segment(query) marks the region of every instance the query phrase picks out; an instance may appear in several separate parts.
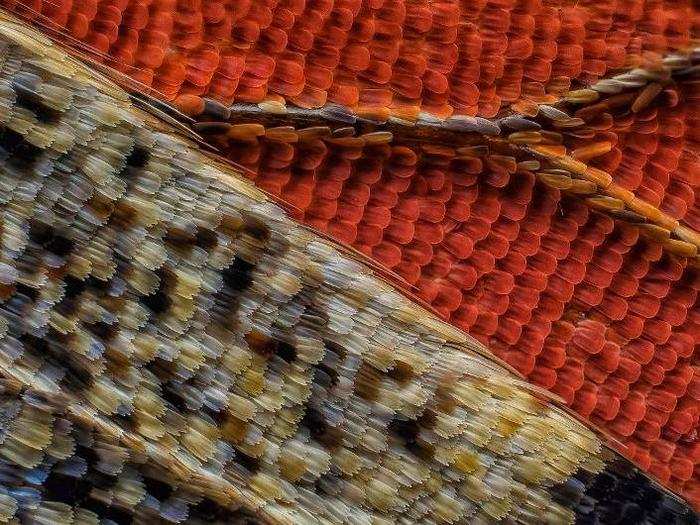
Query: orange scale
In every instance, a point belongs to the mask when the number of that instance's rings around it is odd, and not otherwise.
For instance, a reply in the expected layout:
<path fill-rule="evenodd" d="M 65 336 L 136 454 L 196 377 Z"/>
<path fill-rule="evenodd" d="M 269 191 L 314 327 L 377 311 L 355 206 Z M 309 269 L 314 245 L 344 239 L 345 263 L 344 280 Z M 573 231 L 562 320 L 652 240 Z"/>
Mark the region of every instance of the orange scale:
<path fill-rule="evenodd" d="M 563 301 L 561 301 L 549 294 L 545 291 L 541 297 L 538 307 L 538 311 L 543 318 L 548 321 L 555 321 L 562 317 L 565 305 Z"/>
<path fill-rule="evenodd" d="M 517 346 L 521 351 L 531 355 L 534 357 L 538 355 L 542 352 L 542 348 L 544 341 L 549 333 L 550 329 L 550 323 L 538 319 L 535 312 L 532 319 L 528 325 L 524 326 L 523 332 Z"/>
<path fill-rule="evenodd" d="M 586 417 L 589 417 L 593 412 L 598 402 L 598 390 L 596 386 L 586 382 L 575 394 L 573 402 L 571 405 L 574 410 Z"/>
<path fill-rule="evenodd" d="M 561 260 L 567 256 L 569 252 L 569 243 L 565 240 L 549 235 L 542 236 L 541 245 L 541 249 L 546 252 L 554 256 L 556 259 Z"/>
<path fill-rule="evenodd" d="M 502 358 L 509 364 L 519 371 L 522 375 L 527 376 L 531 373 L 535 365 L 535 355 L 530 355 L 517 351 L 506 351 Z"/>
<path fill-rule="evenodd" d="M 88 34 L 85 40 L 88 45 L 92 47 L 96 51 L 100 53 L 106 54 L 109 49 L 111 43 L 109 35 L 105 34 L 102 32 L 95 32 L 93 31 Z"/>
<path fill-rule="evenodd" d="M 518 283 L 530 289 L 540 292 L 544 290 L 547 286 L 548 275 L 528 267 L 518 278 Z"/>
<path fill-rule="evenodd" d="M 504 200 L 502 203 L 501 212 L 503 217 L 512 221 L 519 221 L 523 219 L 527 214 L 528 209 L 527 204 L 515 202 L 514 201 Z"/>
<path fill-rule="evenodd" d="M 420 199 L 413 197 L 402 197 L 396 204 L 394 208 L 393 206 L 392 212 L 394 216 L 413 222 L 417 220 L 420 214 Z"/>
<path fill-rule="evenodd" d="M 663 412 L 670 415 L 674 410 L 678 402 L 677 396 L 672 393 L 668 392 L 661 388 L 656 388 L 647 395 L 647 405 L 655 409 Z M 654 365 L 650 365 L 650 368 Z M 646 373 L 646 368 L 644 374 Z"/>
<path fill-rule="evenodd" d="M 415 225 L 413 222 L 398 218 L 393 218 L 385 231 L 385 237 L 399 244 L 404 245 L 409 243 L 413 240 L 415 233 Z"/>
<path fill-rule="evenodd" d="M 651 363 L 646 366 L 642 369 L 642 374 L 641 379 L 647 383 L 653 386 L 660 385 L 664 378 L 664 370 L 662 366 L 655 363 Z M 660 410 L 659 406 L 653 405 L 656 408 Z M 670 412 L 670 410 L 666 410 L 665 412 Z"/>
<path fill-rule="evenodd" d="M 450 281 L 463 290 L 469 290 L 473 288 L 478 278 L 476 270 L 468 264 L 457 262 L 450 267 L 449 272 L 446 276 Z"/>
<path fill-rule="evenodd" d="M 497 196 L 492 194 L 491 196 L 483 195 L 472 204 L 471 208 L 471 212 L 474 217 L 477 217 L 485 221 L 490 224 L 494 222 L 499 216 L 501 209 L 501 203 Z"/>
<path fill-rule="evenodd" d="M 637 257 L 633 259 L 626 261 L 625 268 L 625 272 L 632 278 L 636 280 L 642 279 L 648 272 L 650 267 L 650 263 L 647 259 L 638 256 L 641 254 L 635 253 Z"/>
<path fill-rule="evenodd" d="M 365 184 L 360 184 L 355 183 L 351 184 L 346 184 L 343 188 L 341 199 L 345 203 L 357 206 L 365 206 L 368 202 L 370 198 L 370 193 L 371 191 L 369 186 Z"/>
<path fill-rule="evenodd" d="M 600 367 L 592 360 L 588 360 L 584 362 L 584 374 L 587 382 L 591 382 L 597 385 L 602 385 L 608 379 L 609 373 Z M 585 353 L 576 347 L 568 347 L 568 355 L 574 357 L 578 357 L 582 359 L 586 357 Z"/>
<path fill-rule="evenodd" d="M 442 242 L 444 236 L 444 232 L 441 225 L 424 221 L 415 222 L 415 239 L 434 245 Z"/>
<path fill-rule="evenodd" d="M 557 370 L 558 380 L 559 383 L 565 384 L 576 390 L 580 389 L 585 382 L 584 372 L 583 371 L 583 363 L 575 359 L 567 358 L 565 365 Z"/>
<path fill-rule="evenodd" d="M 79 13 L 74 13 L 69 16 L 68 22 L 66 27 L 70 34 L 74 37 L 81 40 L 85 39 L 86 36 L 89 30 L 90 20 L 88 17 L 83 14 Z"/>
<path fill-rule="evenodd" d="M 148 7 L 145 5 L 136 3 L 132 3 L 126 11 L 122 13 L 121 24 L 124 27 L 137 30 L 141 30 L 145 28 L 149 21 L 149 14 Z"/>
<path fill-rule="evenodd" d="M 492 231 L 491 231 L 487 237 L 481 241 L 479 243 L 478 247 L 489 252 L 497 259 L 504 257 L 508 253 L 509 247 L 509 241 L 504 237 Z"/>
<path fill-rule="evenodd" d="M 656 316 L 661 306 L 660 300 L 652 295 L 638 294 L 637 296 L 630 300 L 629 309 L 641 317 L 649 319 Z"/>
<path fill-rule="evenodd" d="M 663 388 L 669 393 L 677 397 L 682 397 L 686 392 L 689 384 L 692 380 L 694 376 L 694 370 L 689 364 L 684 364 L 675 368 L 676 369 L 668 368 L 671 372 L 664 377 Z"/>
<path fill-rule="evenodd" d="M 420 218 L 425 221 L 436 223 L 440 222 L 444 219 L 446 212 L 445 204 L 435 199 L 427 198 L 421 200 L 420 205 Z"/>
<path fill-rule="evenodd" d="M 624 297 L 628 297 L 634 294 L 637 289 L 637 281 L 624 274 L 616 274 L 605 271 L 596 266 L 588 265 L 586 271 L 586 275 L 583 281 L 598 288 L 605 288 L 612 286 L 611 290 Z M 620 287 L 628 286 L 631 288 L 622 288 L 618 289 L 618 285 Z M 619 285 L 614 284 L 616 279 Z"/>
<path fill-rule="evenodd" d="M 528 375 L 528 380 L 547 389 L 551 389 L 557 381 L 557 372 L 554 370 L 537 364 L 533 370 Z"/>
<path fill-rule="evenodd" d="M 474 246 L 472 238 L 460 232 L 453 232 L 446 235 L 444 242 L 444 247 L 453 255 L 459 259 L 466 259 L 472 254 Z"/>
<path fill-rule="evenodd" d="M 632 435 L 636 428 L 637 424 L 638 423 L 619 413 L 609 425 L 608 428 L 618 435 L 624 437 L 628 437 Z"/>
<path fill-rule="evenodd" d="M 319 180 L 316 185 L 315 193 L 317 197 L 334 201 L 339 198 L 343 190 L 343 185 L 344 183 L 342 179 L 327 179 Z"/>
<path fill-rule="evenodd" d="M 623 356 L 620 359 L 619 365 L 614 375 L 632 384 L 637 382 L 641 376 L 642 366 L 641 364 L 629 358 Z"/>
<path fill-rule="evenodd" d="M 645 330 L 645 320 L 641 317 L 635 315 L 629 314 L 622 320 L 614 324 L 614 328 L 619 335 L 629 340 L 640 337 Z"/>
<path fill-rule="evenodd" d="M 667 193 L 664 197 L 663 201 L 660 205 L 660 209 L 673 217 L 680 219 L 684 217 L 688 210 L 688 204 L 686 200 Z"/>
<path fill-rule="evenodd" d="M 538 364 L 554 369 L 562 368 L 568 358 L 567 356 L 565 342 L 560 340 L 561 339 L 556 333 L 556 328 L 553 328 L 553 330 L 547 338 L 545 350 L 538 357 Z"/>
<path fill-rule="evenodd" d="M 511 249 L 506 256 L 498 261 L 498 267 L 514 276 L 520 275 L 525 269 L 527 265 L 527 260 L 523 255 Z"/>
<path fill-rule="evenodd" d="M 534 309 L 539 300 L 539 292 L 524 285 L 521 277 L 519 277 L 518 281 L 511 294 L 511 306 L 514 307 L 521 306 L 528 310 Z M 528 323 L 531 319 L 527 319 Z"/>
<path fill-rule="evenodd" d="M 521 336 L 523 327 L 522 324 L 513 319 L 509 318 L 506 314 L 506 316 L 500 316 L 498 322 L 498 328 L 494 335 L 496 337 L 507 345 L 512 346 L 518 341 Z"/>
<path fill-rule="evenodd" d="M 394 272 L 395 272 L 410 284 L 412 285 L 416 283 L 420 277 L 421 273 L 421 267 L 414 263 L 405 262 L 401 262 L 400 264 L 393 268 Z"/>
<path fill-rule="evenodd" d="M 384 229 L 374 225 L 363 223 L 358 224 L 358 231 L 357 242 L 370 247 L 374 247 L 382 241 L 384 233 Z M 415 263 L 405 263 L 413 265 Z M 414 265 L 419 268 L 419 265 Z"/>
<path fill-rule="evenodd" d="M 578 239 L 570 243 L 569 257 L 581 263 L 586 264 L 591 261 L 594 255 L 595 249 L 591 243 Z M 606 286 L 610 283 L 608 279 Z"/>
<path fill-rule="evenodd" d="M 511 302 L 509 306 L 509 309 L 503 319 L 508 319 L 518 323 L 524 326 L 527 323 L 531 320 L 533 307 L 528 306 L 521 303 L 515 303 L 515 297 L 511 295 Z"/>
<path fill-rule="evenodd" d="M 384 186 L 374 185 L 372 189 L 370 202 L 374 205 L 393 207 L 399 202 L 399 198 L 397 192 L 389 186 Z"/>
<path fill-rule="evenodd" d="M 325 220 L 326 221 L 331 219 L 336 215 L 338 206 L 338 201 L 334 199 L 326 199 L 315 195 L 306 212 L 308 218 L 309 216 Z"/>
<path fill-rule="evenodd" d="M 623 354 L 628 356 L 643 365 L 646 365 L 650 363 L 654 357 L 655 349 L 655 344 L 646 339 L 635 339 L 623 347 Z"/>
<path fill-rule="evenodd" d="M 557 271 L 557 275 L 565 280 L 574 284 L 577 284 L 582 281 L 586 273 L 586 265 L 572 259 L 567 258 L 558 265 Z"/>
<path fill-rule="evenodd" d="M 684 482 L 693 479 L 694 465 L 692 461 L 686 458 L 676 457 L 670 461 L 671 476 L 676 479 Z"/>
<path fill-rule="evenodd" d="M 495 313 L 488 311 L 481 310 L 475 323 L 471 328 L 472 333 L 483 336 L 490 336 L 494 334 L 498 327 L 498 317 Z"/>
<path fill-rule="evenodd" d="M 482 286 L 486 293 L 490 295 L 494 295 L 499 297 L 499 301 L 505 300 L 506 307 L 508 303 L 508 295 L 513 289 L 515 285 L 515 281 L 513 276 L 501 270 L 494 270 L 483 277 Z M 499 315 L 504 314 L 505 310 L 504 308 L 503 311 L 498 311 Z"/>
<path fill-rule="evenodd" d="M 342 222 L 351 224 L 355 224 L 359 223 L 362 219 L 364 210 L 363 206 L 354 205 L 342 203 L 342 204 L 338 209 L 336 216 L 337 219 Z"/>
<path fill-rule="evenodd" d="M 522 228 L 519 237 L 511 245 L 511 250 L 517 252 L 522 256 L 529 257 L 538 252 L 540 245 L 540 236 Z"/>
<path fill-rule="evenodd" d="M 608 376 L 601 388 L 610 394 L 614 396 L 619 399 L 623 399 L 628 396 L 630 387 L 629 383 L 621 378 L 612 376 Z"/>
<path fill-rule="evenodd" d="M 596 308 L 596 309 L 612 321 L 621 321 L 627 314 L 629 305 L 625 299 L 617 295 L 609 293 L 606 293 L 603 300 Z"/>
<path fill-rule="evenodd" d="M 602 347 L 599 353 L 594 356 L 592 360 L 596 365 L 609 374 L 616 370 L 619 365 L 621 352 L 619 345 L 609 341 L 606 341 Z"/>
<path fill-rule="evenodd" d="M 349 244 L 353 244 L 357 236 L 357 225 L 353 223 L 336 220 L 329 221 L 327 231 L 330 236 L 339 242 Z M 386 262 L 378 257 L 377 257 L 375 257 L 383 263 Z M 373 249 L 373 251 L 373 257 L 375 254 Z"/>
<path fill-rule="evenodd" d="M 440 248 L 438 248 L 429 264 L 424 269 L 424 273 L 433 278 L 445 278 L 449 274 L 451 269 L 456 262 L 455 258 L 448 252 Z"/>
<path fill-rule="evenodd" d="M 696 340 L 690 334 L 679 332 L 675 332 L 666 344 L 681 358 L 691 358 L 694 352 Z"/>
<path fill-rule="evenodd" d="M 440 280 L 439 291 L 437 297 L 433 302 L 433 306 L 447 314 L 443 317 L 447 317 L 459 307 L 462 301 L 462 294 L 461 289 L 454 286 L 448 281 Z"/>
<path fill-rule="evenodd" d="M 596 80 L 604 75 L 607 69 L 607 62 L 603 59 L 584 59 L 581 65 L 581 69 L 582 73 L 586 73 L 589 78 L 590 76 L 591 82 Z"/>
<path fill-rule="evenodd" d="M 556 274 L 549 277 L 548 285 L 549 293 L 558 300 L 564 302 L 568 302 L 572 299 L 575 289 L 575 285 L 563 279 Z"/>
<path fill-rule="evenodd" d="M 282 29 L 274 27 L 269 27 L 261 31 L 257 44 L 258 49 L 268 54 L 275 55 L 285 50 L 288 44 L 288 34 Z"/>
<path fill-rule="evenodd" d="M 473 266 L 476 271 L 478 276 L 481 276 L 492 271 L 495 267 L 495 259 L 492 254 L 486 251 L 478 249 L 474 249 L 468 261 Z"/>
<path fill-rule="evenodd" d="M 489 234 L 490 228 L 490 223 L 480 217 L 472 216 L 469 221 L 461 225 L 460 231 L 475 242 L 482 240 Z"/>

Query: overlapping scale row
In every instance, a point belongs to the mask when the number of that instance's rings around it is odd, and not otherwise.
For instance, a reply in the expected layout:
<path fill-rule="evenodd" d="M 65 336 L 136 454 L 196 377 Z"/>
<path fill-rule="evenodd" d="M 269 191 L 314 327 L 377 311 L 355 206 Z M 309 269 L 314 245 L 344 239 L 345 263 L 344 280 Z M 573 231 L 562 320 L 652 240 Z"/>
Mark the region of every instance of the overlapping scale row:
<path fill-rule="evenodd" d="M 126 95 L 10 19 L 3 18 L 0 28 L 0 160 L 2 171 L 0 270 L 0 518 L 11 522 L 72 523 L 232 521 L 250 514 L 267 523 L 488 523 L 503 519 L 521 523 L 568 523 L 575 518 L 595 522 L 613 514 L 668 523 L 694 522 L 690 508 L 663 491 L 605 447 L 592 432 L 493 361 L 482 345 L 407 300 L 356 260 L 288 218 L 283 211 L 229 167 L 217 163 L 150 116 L 133 108 Z"/>
<path fill-rule="evenodd" d="M 694 352 L 700 333 L 697 321 L 697 247 L 655 225 L 692 217 L 697 179 L 692 173 L 698 155 L 691 124 L 694 109 L 692 81 L 663 79 L 663 90 L 652 74 L 637 72 L 580 92 L 570 92 L 557 107 L 542 105 L 534 117 L 512 115 L 495 121 L 451 119 L 427 128 L 357 130 L 322 118 L 336 116 L 353 124 L 353 116 L 328 110 L 272 116 L 253 106 L 236 106 L 232 113 L 210 101 L 194 128 L 224 155 L 242 164 L 256 184 L 287 204 L 297 219 L 366 255 L 402 288 L 478 339 L 532 381 L 560 395 L 570 406 L 626 445 L 626 453 L 668 485 L 697 501 L 697 399 L 692 386 L 697 379 Z M 644 146 L 636 131 L 661 130 L 657 146 L 640 162 L 636 157 Z M 579 163 L 597 177 L 610 180 L 599 184 L 579 173 L 561 168 Z M 685 207 L 667 205 L 678 191 L 685 191 Z M 636 162 L 638 184 L 631 184 L 626 176 Z M 212 122 L 221 113 L 228 114 L 228 122 Z M 659 179 L 654 195 L 644 190 Z M 656 407 L 659 398 L 666 400 L 661 414 Z M 325 125 L 309 126 L 309 118 Z"/>
<path fill-rule="evenodd" d="M 428 2 L 424 0 L 80 0 L 3 0 L 2 5 L 47 27 L 63 31 L 68 39 L 79 42 L 106 62 L 171 100 L 183 95 L 207 96 L 224 103 L 277 100 L 309 108 L 331 103 L 351 108 L 357 113 L 380 120 L 393 116 L 413 121 L 421 112 L 443 117 L 453 114 L 495 116 L 500 109 L 520 100 L 550 101 L 574 85 L 592 82 L 617 69 L 657 63 L 663 54 L 689 46 L 700 20 L 690 0 L 603 0 L 569 1 L 493 0 Z"/>

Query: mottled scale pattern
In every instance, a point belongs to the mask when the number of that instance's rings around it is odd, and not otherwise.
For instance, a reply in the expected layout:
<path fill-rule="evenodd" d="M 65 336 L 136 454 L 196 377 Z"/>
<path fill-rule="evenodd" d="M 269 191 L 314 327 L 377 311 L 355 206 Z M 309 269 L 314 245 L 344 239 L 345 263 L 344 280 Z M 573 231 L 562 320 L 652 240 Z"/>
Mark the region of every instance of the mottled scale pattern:
<path fill-rule="evenodd" d="M 554 523 L 603 519 L 606 514 L 691 523 L 696 517 L 683 502 L 657 488 L 607 448 L 591 431 L 491 360 L 479 343 L 408 301 L 346 253 L 287 218 L 284 212 L 227 166 L 208 157 L 147 114 L 133 108 L 124 94 L 24 27 L 5 19 L 0 26 L 0 299 L 0 519 L 17 523 L 229 522 L 259 520 L 272 523 Z M 617 509 L 616 503 L 629 497 L 631 508 Z"/>

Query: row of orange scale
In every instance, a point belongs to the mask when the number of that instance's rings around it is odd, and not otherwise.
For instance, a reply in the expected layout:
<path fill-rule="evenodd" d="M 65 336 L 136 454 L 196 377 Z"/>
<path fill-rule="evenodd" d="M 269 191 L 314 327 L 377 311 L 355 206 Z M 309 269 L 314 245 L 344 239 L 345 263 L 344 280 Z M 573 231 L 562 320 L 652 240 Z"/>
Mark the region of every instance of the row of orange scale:
<path fill-rule="evenodd" d="M 262 133 L 253 140 L 230 137 L 218 145 L 227 157 L 247 167 L 255 184 L 289 204 L 303 222 L 362 252 L 390 273 L 398 285 L 482 342 L 531 381 L 550 390 L 624 446 L 624 453 L 670 488 L 700 507 L 700 353 L 699 271 L 642 236 L 636 227 L 592 210 L 581 202 L 539 182 L 529 166 L 497 152 L 463 156 L 459 148 L 401 140 L 400 134 L 388 142 L 267 137 Z M 686 0 L 477 0 L 471 1 L 321 0 L 0 0 L 1 4 L 47 28 L 64 30 L 64 41 L 85 50 L 191 113 L 202 111 L 200 96 L 224 104 L 276 101 L 311 109 L 332 103 L 380 121 L 390 116 L 412 120 L 422 113 L 443 117 L 458 114 L 492 117 L 502 111 L 552 101 L 572 87 L 588 84 L 623 67 L 654 67 L 664 54 L 690 45 L 700 23 L 699 11 Z M 668 92 L 666 105 L 637 113 L 593 118 L 593 136 L 567 138 L 567 147 L 581 151 L 590 146 L 605 152 L 589 162 L 611 173 L 617 183 L 694 228 L 700 229 L 698 145 L 700 117 L 698 84 L 688 83 L 683 93 Z"/>
<path fill-rule="evenodd" d="M 84 43 L 101 54 L 105 61 L 171 100 L 186 94 L 204 95 L 227 104 L 237 101 L 257 102 L 270 98 L 283 99 L 303 107 L 317 107 L 328 102 L 350 107 L 361 114 L 410 118 L 424 112 L 444 117 L 454 113 L 490 117 L 506 106 L 522 99 L 548 101 L 578 82 L 591 82 L 618 68 L 653 65 L 666 52 L 688 46 L 699 20 L 690 0 L 589 0 L 583 1 L 503 0 L 445 1 L 411 0 L 2 0 L 0 4 L 53 28 L 63 28 L 70 39 Z"/>

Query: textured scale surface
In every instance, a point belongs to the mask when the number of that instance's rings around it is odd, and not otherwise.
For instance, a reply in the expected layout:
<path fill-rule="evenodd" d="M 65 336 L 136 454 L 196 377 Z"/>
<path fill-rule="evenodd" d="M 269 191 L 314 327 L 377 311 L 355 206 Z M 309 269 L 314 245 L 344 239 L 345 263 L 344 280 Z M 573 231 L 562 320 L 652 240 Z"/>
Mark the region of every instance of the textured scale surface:
<path fill-rule="evenodd" d="M 124 94 L 25 28 L 5 19 L 0 27 L 0 161 L 2 166 L 0 215 L 0 360 L 2 412 L 0 419 L 0 520 L 17 522 L 52 523 L 227 521 L 258 519 L 275 523 L 485 523 L 503 519 L 526 523 L 595 522 L 606 517 L 692 522 L 694 513 L 605 448 L 593 433 L 491 360 L 479 343 L 408 301 L 351 258 L 297 223 L 231 169 L 210 159 L 147 114 L 133 108 Z"/>
<path fill-rule="evenodd" d="M 347 1 L 2 0 L 1 4 L 92 61 L 93 67 L 119 73 L 129 89 L 168 101 L 185 114 L 170 114 L 190 126 L 225 157 L 247 169 L 244 174 L 286 206 L 294 218 L 365 256 L 365 261 L 414 299 L 476 338 L 533 383 L 549 390 L 616 441 L 624 454 L 666 486 L 700 506 L 700 370 L 695 351 L 700 340 L 697 257 L 700 202 L 696 203 L 698 148 L 698 20 L 696 1 L 619 0 Z"/>

